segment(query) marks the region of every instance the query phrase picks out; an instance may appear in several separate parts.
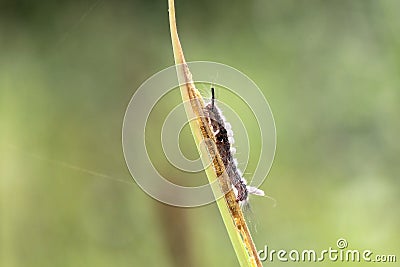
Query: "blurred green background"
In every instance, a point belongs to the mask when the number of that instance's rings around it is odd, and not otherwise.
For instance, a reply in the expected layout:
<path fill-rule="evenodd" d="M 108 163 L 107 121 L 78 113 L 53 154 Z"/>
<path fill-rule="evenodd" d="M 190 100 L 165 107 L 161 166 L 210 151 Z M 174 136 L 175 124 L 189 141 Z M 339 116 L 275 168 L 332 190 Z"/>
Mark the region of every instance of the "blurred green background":
<path fill-rule="evenodd" d="M 0 146 L 1 209 L 0 266 L 237 266 L 237 260 L 215 204 L 193 209 L 174 208 L 159 203 L 148 196 L 134 183 L 125 165 L 121 144 L 121 129 L 124 112 L 133 93 L 148 77 L 173 63 L 167 15 L 167 1 L 3 1 L 0 5 Z M 263 91 L 274 113 L 278 139 L 276 156 L 271 172 L 261 188 L 279 201 L 276 208 L 270 200 L 253 197 L 252 202 L 258 231 L 253 233 L 258 249 L 268 245 L 270 249 L 335 249 L 337 238 L 346 238 L 350 249 L 369 249 L 378 254 L 395 254 L 400 258 L 400 184 L 399 180 L 400 84 L 400 2 L 395 0 L 319 1 L 315 0 L 185 1 L 176 0 L 176 7 L 179 32 L 187 60 L 208 60 L 228 64 L 246 73 Z M 325 262 L 317 266 L 360 266 L 364 263 Z M 275 261 L 269 266 L 313 266 L 313 263 L 282 263 Z M 189 147 L 194 144 L 188 131 L 183 131 L 182 139 Z M 368 266 L 383 266 L 369 262 Z"/>

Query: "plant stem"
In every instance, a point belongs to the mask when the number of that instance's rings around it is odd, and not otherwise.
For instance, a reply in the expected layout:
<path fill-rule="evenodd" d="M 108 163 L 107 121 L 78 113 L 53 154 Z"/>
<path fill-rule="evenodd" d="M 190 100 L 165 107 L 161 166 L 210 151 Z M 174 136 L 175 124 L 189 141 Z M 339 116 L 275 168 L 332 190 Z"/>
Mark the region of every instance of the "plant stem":
<path fill-rule="evenodd" d="M 236 254 L 241 266 L 262 266 L 261 262 L 258 256 L 257 251 L 244 218 L 241 208 L 236 200 L 236 196 L 231 188 L 229 178 L 226 174 L 224 165 L 218 152 L 215 146 L 215 139 L 212 131 L 204 115 L 204 102 L 202 97 L 199 92 L 195 87 L 190 71 L 186 63 L 180 41 L 177 32 L 175 13 L 174 0 L 168 0 L 169 10 L 169 20 L 172 44 L 178 78 L 182 99 L 185 104 L 185 109 L 189 119 L 191 130 L 203 161 L 207 163 L 207 153 L 203 153 L 200 143 L 209 140 L 213 142 L 205 142 L 209 154 L 213 156 L 213 161 L 212 168 L 206 168 L 206 172 L 208 179 L 212 185 L 217 179 L 220 187 L 212 187 L 215 195 L 220 195 L 221 192 L 216 192 L 216 190 L 221 190 L 225 192 L 224 197 L 217 199 L 217 204 Z M 190 118 L 196 118 L 191 121 Z"/>

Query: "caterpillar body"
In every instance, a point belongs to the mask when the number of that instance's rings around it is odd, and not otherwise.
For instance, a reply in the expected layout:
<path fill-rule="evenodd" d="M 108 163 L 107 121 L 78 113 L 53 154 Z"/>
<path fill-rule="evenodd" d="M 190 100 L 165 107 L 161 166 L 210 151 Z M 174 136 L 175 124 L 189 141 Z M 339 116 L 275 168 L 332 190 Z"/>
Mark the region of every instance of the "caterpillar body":
<path fill-rule="evenodd" d="M 216 106 L 214 88 L 211 88 L 212 96 L 211 102 L 205 106 L 205 115 L 214 134 L 216 142 L 216 147 L 221 157 L 231 184 L 232 185 L 236 195 L 236 200 L 241 204 L 247 204 L 249 194 L 263 196 L 265 195 L 263 190 L 248 185 L 237 165 L 237 161 L 234 157 L 236 150 L 232 145 L 234 144 L 233 132 L 230 123 L 227 123 L 220 109 Z"/>

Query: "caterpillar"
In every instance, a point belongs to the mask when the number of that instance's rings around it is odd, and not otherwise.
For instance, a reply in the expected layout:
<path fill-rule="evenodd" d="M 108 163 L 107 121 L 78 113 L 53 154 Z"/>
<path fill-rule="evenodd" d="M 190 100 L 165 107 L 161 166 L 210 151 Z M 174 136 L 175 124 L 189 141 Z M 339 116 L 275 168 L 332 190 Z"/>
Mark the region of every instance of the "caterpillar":
<path fill-rule="evenodd" d="M 236 201 L 242 204 L 247 204 L 249 194 L 264 196 L 264 191 L 255 187 L 248 186 L 246 181 L 238 167 L 237 160 L 233 157 L 237 150 L 232 146 L 234 143 L 233 132 L 231 128 L 231 124 L 226 121 L 220 109 L 216 106 L 215 99 L 215 91 L 212 86 L 211 91 L 212 95 L 211 102 L 206 105 L 204 109 L 206 117 L 215 137 L 216 143 L 216 147 L 220 155 L 224 165 L 231 184 L 233 186 L 236 196 Z"/>

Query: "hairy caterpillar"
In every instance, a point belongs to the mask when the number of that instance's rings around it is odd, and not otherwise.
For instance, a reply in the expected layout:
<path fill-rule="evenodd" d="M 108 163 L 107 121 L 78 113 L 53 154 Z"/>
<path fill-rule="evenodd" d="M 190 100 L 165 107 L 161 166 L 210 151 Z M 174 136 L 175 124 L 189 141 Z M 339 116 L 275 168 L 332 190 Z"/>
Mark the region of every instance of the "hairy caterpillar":
<path fill-rule="evenodd" d="M 220 109 L 216 105 L 214 87 L 211 88 L 212 96 L 211 102 L 205 106 L 205 113 L 216 140 L 216 146 L 225 167 L 227 173 L 236 195 L 236 200 L 242 204 L 246 204 L 248 201 L 248 195 L 252 194 L 261 196 L 265 195 L 263 190 L 248 185 L 237 165 L 237 160 L 233 156 L 237 150 L 232 146 L 234 142 L 231 126 L 225 119 Z"/>

